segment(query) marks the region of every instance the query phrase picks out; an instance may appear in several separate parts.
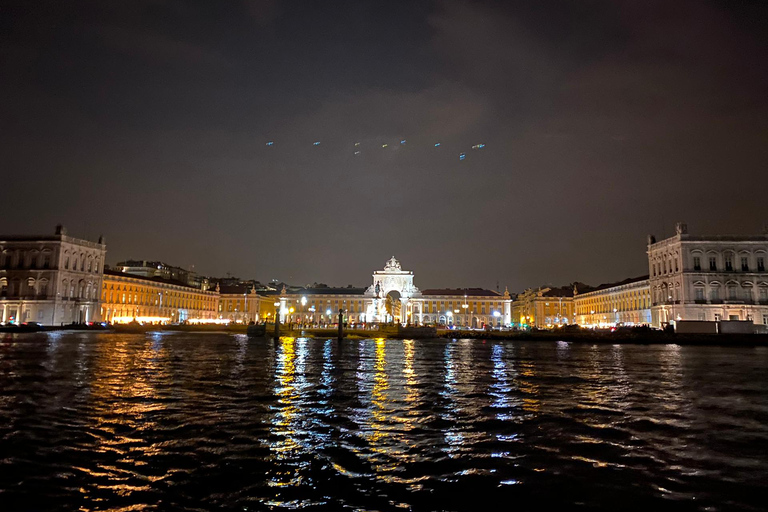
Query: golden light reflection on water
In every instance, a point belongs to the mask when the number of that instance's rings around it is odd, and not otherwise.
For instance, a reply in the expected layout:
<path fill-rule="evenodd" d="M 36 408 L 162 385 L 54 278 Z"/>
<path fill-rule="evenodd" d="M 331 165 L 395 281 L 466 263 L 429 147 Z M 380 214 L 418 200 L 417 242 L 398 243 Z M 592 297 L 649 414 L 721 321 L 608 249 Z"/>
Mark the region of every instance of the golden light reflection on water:
<path fill-rule="evenodd" d="M 300 445 L 296 438 L 296 430 L 294 422 L 300 410 L 297 404 L 299 397 L 296 386 L 296 339 L 291 337 L 281 337 L 277 357 L 276 375 L 277 385 L 275 392 L 279 404 L 271 424 L 270 433 L 278 437 L 276 441 L 270 443 L 269 447 L 277 461 L 286 461 L 293 458 Z M 272 475 L 267 484 L 274 487 L 295 486 L 301 484 L 301 479 L 298 468 L 279 471 Z M 281 466 L 291 468 L 287 463 Z"/>
<path fill-rule="evenodd" d="M 387 419 L 386 409 L 387 403 L 387 399 L 386 392 L 388 388 L 388 380 L 386 372 L 386 362 L 385 357 L 386 339 L 379 338 L 375 340 L 375 352 L 373 382 L 373 388 L 371 394 L 372 408 L 371 413 L 373 418 L 368 436 L 368 440 L 375 446 L 380 439 L 385 435 L 384 428 L 384 423 Z"/>
<path fill-rule="evenodd" d="M 149 490 L 148 485 L 129 485 L 125 481 L 138 479 L 149 483 L 157 481 L 167 476 L 151 474 L 152 458 L 163 452 L 162 448 L 147 438 L 158 426 L 156 420 L 166 409 L 157 388 L 159 382 L 167 378 L 167 352 L 162 345 L 162 339 L 155 336 L 143 340 L 137 350 L 136 337 L 112 336 L 107 343 L 100 346 L 100 351 L 92 361 L 92 372 L 88 378 L 90 382 L 90 401 L 98 405 L 90 409 L 94 414 L 88 418 L 92 423 L 90 430 L 93 440 L 93 452 L 105 454 L 114 464 L 98 463 L 91 467 L 74 466 L 73 469 L 96 479 L 93 484 L 79 490 L 87 501 L 101 501 L 97 494 L 107 489 L 124 498 L 136 492 Z M 89 364 L 78 347 L 77 368 L 85 370 Z M 147 475 L 142 468 L 151 472 Z"/>
<path fill-rule="evenodd" d="M 405 378 L 406 392 L 405 400 L 409 407 L 413 407 L 417 405 L 419 401 L 419 392 L 418 387 L 419 381 L 413 367 L 415 350 L 414 344 L 414 340 L 404 340 L 403 344 L 404 350 L 404 355 L 403 374 Z M 414 427 L 410 414 L 408 413 L 406 422 L 408 431 Z"/>
<path fill-rule="evenodd" d="M 520 359 L 518 362 L 518 375 L 515 382 L 519 390 L 524 394 L 522 407 L 524 411 L 533 414 L 538 413 L 540 409 L 540 402 L 538 398 L 540 391 L 538 386 L 530 380 L 536 377 L 536 370 L 535 365 L 532 360 L 526 359 Z"/>
<path fill-rule="evenodd" d="M 360 426 L 360 436 L 368 442 L 365 448 L 349 447 L 355 454 L 369 462 L 375 471 L 376 479 L 391 483 L 405 483 L 411 485 L 424 478 L 411 479 L 398 476 L 406 463 L 414 461 L 417 457 L 409 452 L 415 441 L 410 433 L 415 427 L 414 419 L 409 413 L 411 407 L 416 407 L 419 401 L 418 378 L 413 366 L 415 350 L 413 340 L 405 341 L 377 339 L 360 342 L 360 363 L 358 367 L 358 387 L 363 396 L 368 395 L 369 401 L 355 418 Z"/>

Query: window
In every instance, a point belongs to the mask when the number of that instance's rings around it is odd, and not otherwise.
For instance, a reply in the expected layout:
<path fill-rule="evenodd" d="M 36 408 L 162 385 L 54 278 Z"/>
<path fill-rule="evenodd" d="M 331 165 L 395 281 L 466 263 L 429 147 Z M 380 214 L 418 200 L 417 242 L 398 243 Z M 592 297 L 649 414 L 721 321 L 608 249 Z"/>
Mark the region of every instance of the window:
<path fill-rule="evenodd" d="M 710 271 L 715 271 L 717 270 L 716 257 L 712 256 L 710 257 L 709 258 L 709 267 Z"/>
<path fill-rule="evenodd" d="M 663 263 L 663 273 L 666 274 L 667 272 L 667 268 L 666 259 Z"/>
<path fill-rule="evenodd" d="M 700 271 L 701 269 L 701 261 L 699 256 L 695 256 L 693 259 L 694 265 L 694 270 L 696 271 Z"/>
<path fill-rule="evenodd" d="M 64 268 L 68 270 L 69 268 L 69 257 L 66 257 L 65 259 Z"/>
<path fill-rule="evenodd" d="M 722 315 L 718 313 L 717 313 L 714 315 L 716 323 L 717 322 L 721 321 Z"/>
<path fill-rule="evenodd" d="M 764 314 L 763 317 L 763 324 L 768 325 L 768 315 Z"/>
<path fill-rule="evenodd" d="M 728 296 L 729 300 L 736 300 L 737 298 L 737 289 L 735 286 L 732 286 L 728 287 Z"/>
<path fill-rule="evenodd" d="M 757 260 L 757 271 L 760 272 L 764 272 L 765 270 L 765 268 L 764 257 L 758 257 Z"/>
<path fill-rule="evenodd" d="M 50 254 L 44 254 L 43 257 L 43 263 L 42 265 L 43 269 L 47 269 L 50 268 L 51 257 Z"/>
<path fill-rule="evenodd" d="M 715 287 L 712 287 L 710 293 L 710 299 L 714 301 L 719 300 L 720 296 L 719 292 L 719 288 Z"/>
<path fill-rule="evenodd" d="M 704 289 L 702 288 L 696 288 L 695 291 L 695 298 L 696 300 L 703 301 L 704 299 Z"/>
<path fill-rule="evenodd" d="M 728 271 L 733 271 L 733 257 L 730 255 L 726 255 L 725 258 L 725 270 Z"/>

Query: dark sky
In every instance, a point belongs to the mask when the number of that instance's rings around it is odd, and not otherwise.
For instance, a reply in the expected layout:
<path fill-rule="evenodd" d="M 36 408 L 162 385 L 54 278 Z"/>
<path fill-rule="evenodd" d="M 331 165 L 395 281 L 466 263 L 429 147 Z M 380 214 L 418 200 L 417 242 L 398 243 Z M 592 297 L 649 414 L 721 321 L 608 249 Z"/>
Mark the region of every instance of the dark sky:
<path fill-rule="evenodd" d="M 107 236 L 109 263 L 125 259 L 157 259 L 212 275 L 232 274 L 264 281 L 368 285 L 371 273 L 394 254 L 422 287 L 508 286 L 511 291 L 549 283 L 606 282 L 646 273 L 645 235 L 668 236 L 679 219 L 696 233 L 756 233 L 768 222 L 768 9 L 764 1 L 604 0 L 308 2 L 54 1 L 0 2 L 0 156 L 2 192 L 0 231 L 11 234 L 48 233 L 61 221 L 74 236 Z"/>

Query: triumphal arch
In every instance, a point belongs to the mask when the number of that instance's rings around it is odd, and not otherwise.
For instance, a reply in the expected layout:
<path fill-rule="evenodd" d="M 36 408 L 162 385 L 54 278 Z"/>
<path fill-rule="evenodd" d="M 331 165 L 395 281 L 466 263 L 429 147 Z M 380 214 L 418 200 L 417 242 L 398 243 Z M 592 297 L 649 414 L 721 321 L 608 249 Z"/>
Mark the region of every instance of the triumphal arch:
<path fill-rule="evenodd" d="M 421 292 L 413 283 L 414 276 L 412 271 L 403 270 L 399 261 L 393 256 L 386 263 L 383 270 L 373 271 L 373 284 L 365 290 L 365 295 L 372 299 L 368 309 L 367 316 L 376 321 L 397 321 L 404 322 L 410 312 L 411 300 L 421 296 Z M 394 302 L 399 302 L 400 315 L 392 315 L 387 310 L 387 301 Z"/>

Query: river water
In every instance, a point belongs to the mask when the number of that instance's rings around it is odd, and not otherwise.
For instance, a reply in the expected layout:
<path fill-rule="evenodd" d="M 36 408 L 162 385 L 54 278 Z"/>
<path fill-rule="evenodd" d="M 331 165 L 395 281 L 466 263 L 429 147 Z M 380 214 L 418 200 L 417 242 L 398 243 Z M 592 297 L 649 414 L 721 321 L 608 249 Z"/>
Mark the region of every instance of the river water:
<path fill-rule="evenodd" d="M 343 341 L 312 339 L 250 340 L 243 335 L 174 333 L 122 334 L 59 332 L 0 336 L 0 510 L 326 510 L 330 511 L 525 510 L 765 510 L 768 505 L 768 348 L 594 345 L 576 343 L 464 340 L 381 340 Z"/>

